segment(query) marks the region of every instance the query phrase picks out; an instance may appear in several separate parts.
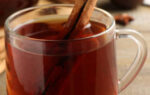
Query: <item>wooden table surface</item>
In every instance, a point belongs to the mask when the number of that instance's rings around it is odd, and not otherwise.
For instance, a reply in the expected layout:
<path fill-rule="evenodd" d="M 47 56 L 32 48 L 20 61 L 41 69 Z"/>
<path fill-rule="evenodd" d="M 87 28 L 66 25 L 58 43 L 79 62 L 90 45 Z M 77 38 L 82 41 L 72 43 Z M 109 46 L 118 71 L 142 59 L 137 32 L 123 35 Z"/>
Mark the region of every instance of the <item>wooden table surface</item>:
<path fill-rule="evenodd" d="M 136 19 L 128 25 L 126 26 L 121 26 L 117 25 L 117 27 L 118 29 L 123 28 L 129 28 L 134 29 L 140 32 L 144 37 L 147 43 L 148 47 L 148 48 L 150 51 L 150 7 L 142 5 L 135 9 L 131 10 L 122 10 L 118 9 L 110 4 L 108 0 L 102 0 L 102 2 L 100 2 L 102 6 L 99 6 L 99 3 L 98 6 L 108 11 L 114 15 L 120 13 L 127 13 L 134 17 Z M 139 74 L 129 87 L 127 88 L 121 93 L 118 95 L 150 95 L 150 56 L 148 56 L 148 57 L 145 64 L 143 68 Z M 134 57 L 136 54 L 136 46 L 132 41 L 124 39 L 125 40 L 117 40 L 117 51 L 118 69 L 118 73 L 119 79 L 128 69 L 128 68 L 132 62 Z M 6 95 L 5 78 L 5 73 L 4 73 L 0 75 L 0 95 Z M 149 51 L 148 50 L 148 52 L 149 55 Z"/>

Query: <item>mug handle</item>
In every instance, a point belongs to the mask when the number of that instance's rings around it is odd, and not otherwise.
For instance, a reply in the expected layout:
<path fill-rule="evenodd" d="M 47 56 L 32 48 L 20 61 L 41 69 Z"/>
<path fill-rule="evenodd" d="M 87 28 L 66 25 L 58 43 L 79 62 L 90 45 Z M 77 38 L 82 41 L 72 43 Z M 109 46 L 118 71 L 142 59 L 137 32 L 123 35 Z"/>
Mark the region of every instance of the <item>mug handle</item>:
<path fill-rule="evenodd" d="M 116 34 L 116 39 L 118 39 L 127 38 L 132 40 L 137 44 L 138 48 L 136 56 L 134 60 L 126 74 L 120 79 L 118 83 L 119 87 L 119 93 L 125 89 L 135 78 L 143 66 L 147 56 L 147 46 L 145 41 L 143 37 L 140 33 L 135 30 L 129 29 L 123 29 L 119 30 L 115 30 Z"/>

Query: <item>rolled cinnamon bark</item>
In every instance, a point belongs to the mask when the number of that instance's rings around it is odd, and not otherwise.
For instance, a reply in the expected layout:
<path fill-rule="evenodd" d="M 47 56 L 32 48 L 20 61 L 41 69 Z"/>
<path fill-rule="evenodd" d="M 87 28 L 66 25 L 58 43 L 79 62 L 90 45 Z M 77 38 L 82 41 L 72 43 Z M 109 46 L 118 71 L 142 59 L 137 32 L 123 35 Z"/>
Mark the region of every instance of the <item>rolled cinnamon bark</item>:
<path fill-rule="evenodd" d="M 97 1 L 98 0 L 76 0 L 75 5 L 71 14 L 66 24 L 65 25 L 65 31 L 62 32 L 58 37 L 58 39 L 65 39 L 65 40 L 74 38 L 75 36 L 80 34 L 80 30 L 81 30 L 89 23 L 90 19 L 91 16 Z M 58 87 L 54 87 L 58 84 L 56 83 L 61 83 L 65 84 L 65 82 L 68 82 L 64 80 L 69 77 L 71 71 L 77 69 L 79 64 L 74 64 L 71 66 L 70 67 L 69 61 L 70 58 L 66 57 L 61 57 L 63 58 L 58 59 L 59 61 L 57 65 L 57 66 L 52 67 L 52 69 L 50 69 L 49 76 L 49 77 L 46 83 L 46 87 L 42 95 L 46 95 L 46 93 L 50 91 L 51 94 L 55 93 L 52 91 L 57 91 L 52 89 L 56 89 L 58 90 L 57 93 L 61 93 L 58 91 L 62 89 L 61 88 L 62 85 Z M 98 40 L 89 40 L 95 43 L 94 45 L 98 46 Z M 65 71 L 66 67 L 69 67 L 69 70 L 70 72 L 67 72 Z M 91 34 L 92 36 L 92 33 Z"/>

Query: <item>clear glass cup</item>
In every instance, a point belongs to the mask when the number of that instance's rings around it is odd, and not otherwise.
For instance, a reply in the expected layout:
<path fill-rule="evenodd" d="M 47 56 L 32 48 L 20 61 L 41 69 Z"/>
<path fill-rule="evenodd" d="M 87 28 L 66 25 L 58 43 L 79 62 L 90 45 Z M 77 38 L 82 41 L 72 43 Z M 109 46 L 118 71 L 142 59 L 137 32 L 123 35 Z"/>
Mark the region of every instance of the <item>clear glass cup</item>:
<path fill-rule="evenodd" d="M 28 8 L 15 13 L 8 18 L 5 24 L 5 35 L 7 56 L 6 60 L 7 66 L 6 74 L 7 72 L 7 91 L 8 95 L 71 95 L 117 95 L 125 88 L 131 83 L 141 69 L 144 63 L 147 56 L 147 47 L 142 35 L 135 30 L 127 29 L 116 30 L 115 25 L 116 27 L 115 21 L 111 14 L 102 9 L 96 8 L 95 9 L 90 20 L 105 24 L 107 28 L 104 32 L 88 37 L 71 40 L 47 40 L 33 39 L 16 33 L 15 29 L 21 25 L 35 21 L 45 20 L 49 21 L 65 19 L 67 20 L 71 12 L 73 5 L 67 4 L 50 4 L 52 5 L 47 5 Z M 128 71 L 122 79 L 118 80 L 117 76 L 116 59 L 116 54 L 115 41 L 119 39 L 124 39 L 124 38 L 133 40 L 138 46 L 138 51 L 134 61 Z"/>

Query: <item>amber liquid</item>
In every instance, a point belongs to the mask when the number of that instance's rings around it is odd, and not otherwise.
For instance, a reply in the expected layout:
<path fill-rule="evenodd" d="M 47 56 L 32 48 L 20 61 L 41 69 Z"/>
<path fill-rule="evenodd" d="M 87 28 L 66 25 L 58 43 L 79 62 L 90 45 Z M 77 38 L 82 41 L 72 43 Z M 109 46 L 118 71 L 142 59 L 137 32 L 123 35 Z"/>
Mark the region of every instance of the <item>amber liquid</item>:
<path fill-rule="evenodd" d="M 75 47 L 75 51 L 71 51 L 73 47 L 70 46 L 74 44 L 54 44 L 56 43 L 48 44 L 51 42 L 41 42 L 47 40 L 56 40 L 60 39 L 56 36 L 60 34 L 59 33 L 63 32 L 64 26 L 64 22 L 57 22 L 51 23 L 43 22 L 33 23 L 28 24 L 24 25 L 16 29 L 17 33 L 28 37 L 20 41 L 16 39 L 15 44 L 10 41 L 6 39 L 7 43 L 6 42 L 7 52 L 7 89 L 8 95 L 117 95 L 117 76 L 116 69 L 115 50 L 114 41 L 113 39 L 101 47 L 97 47 L 93 45 L 85 46 L 84 45 L 89 43 L 80 41 L 83 45 L 83 46 L 78 45 L 74 45 Z M 97 22 L 91 21 L 89 26 L 81 30 L 81 34 L 77 35 L 72 39 L 77 39 L 93 35 L 102 32 L 106 29 L 105 25 Z M 95 43 L 93 39 L 88 42 Z M 88 49 L 93 47 L 95 49 Z M 64 47 L 66 49 L 61 49 Z M 85 52 L 84 49 L 87 49 Z"/>

